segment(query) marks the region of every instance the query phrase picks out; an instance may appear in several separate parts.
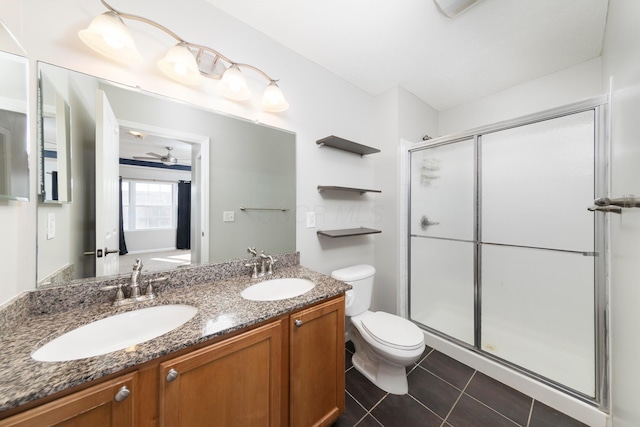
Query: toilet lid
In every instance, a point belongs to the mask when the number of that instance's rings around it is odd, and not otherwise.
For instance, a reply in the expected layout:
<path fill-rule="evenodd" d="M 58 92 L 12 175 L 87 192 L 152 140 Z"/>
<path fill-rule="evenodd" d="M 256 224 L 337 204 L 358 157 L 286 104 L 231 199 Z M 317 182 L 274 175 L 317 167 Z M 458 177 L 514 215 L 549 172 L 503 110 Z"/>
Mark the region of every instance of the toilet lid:
<path fill-rule="evenodd" d="M 424 336 L 422 332 L 416 325 L 404 318 L 384 312 L 375 312 L 363 319 L 361 323 L 363 327 L 373 339 L 384 345 L 398 349 L 416 349 L 422 346 L 424 341 Z"/>

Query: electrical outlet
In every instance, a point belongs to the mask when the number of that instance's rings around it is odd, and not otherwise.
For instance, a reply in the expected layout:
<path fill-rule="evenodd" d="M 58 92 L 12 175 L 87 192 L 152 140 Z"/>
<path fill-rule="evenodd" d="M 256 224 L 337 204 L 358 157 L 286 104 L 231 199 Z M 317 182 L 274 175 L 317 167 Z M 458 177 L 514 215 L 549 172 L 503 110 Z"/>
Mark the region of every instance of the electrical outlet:
<path fill-rule="evenodd" d="M 235 221 L 234 216 L 234 211 L 224 211 L 223 214 L 223 222 L 233 222 Z"/>
<path fill-rule="evenodd" d="M 306 224 L 307 228 L 315 228 L 316 224 L 315 212 L 307 212 L 306 215 Z"/>

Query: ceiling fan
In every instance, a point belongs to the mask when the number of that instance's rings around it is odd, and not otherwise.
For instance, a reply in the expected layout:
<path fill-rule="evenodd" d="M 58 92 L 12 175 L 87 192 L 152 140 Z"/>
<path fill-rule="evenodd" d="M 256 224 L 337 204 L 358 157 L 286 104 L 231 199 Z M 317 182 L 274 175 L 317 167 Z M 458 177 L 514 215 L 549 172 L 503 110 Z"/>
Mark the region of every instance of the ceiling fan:
<path fill-rule="evenodd" d="M 161 162 L 165 165 L 171 166 L 172 165 L 176 165 L 179 160 L 170 153 L 174 148 L 170 146 L 166 146 L 167 151 L 167 155 L 156 154 L 158 153 L 151 152 L 145 153 L 150 157 L 138 156 L 133 156 L 133 159 L 140 160 L 157 160 Z"/>

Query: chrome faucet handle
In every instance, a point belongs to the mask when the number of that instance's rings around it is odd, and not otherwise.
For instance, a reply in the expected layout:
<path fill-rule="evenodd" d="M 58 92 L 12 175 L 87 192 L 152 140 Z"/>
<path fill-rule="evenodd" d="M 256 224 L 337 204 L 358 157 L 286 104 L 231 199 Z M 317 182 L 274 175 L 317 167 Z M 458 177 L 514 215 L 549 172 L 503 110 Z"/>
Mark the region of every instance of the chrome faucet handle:
<path fill-rule="evenodd" d="M 158 277 L 160 278 L 150 279 L 149 278 L 144 296 L 146 300 L 154 299 L 157 295 L 154 290 L 153 285 L 153 283 L 161 282 L 167 280 L 167 277 Z"/>
<path fill-rule="evenodd" d="M 253 263 L 249 263 L 245 264 L 245 267 L 249 267 L 253 269 L 252 270 L 251 278 L 254 279 L 258 278 L 257 265 L 259 264 L 256 262 L 251 262 Z"/>
<path fill-rule="evenodd" d="M 248 247 L 247 250 L 247 252 L 251 254 L 254 258 L 255 257 L 257 256 L 257 252 L 255 247 L 251 248 L 252 247 Z"/>
<path fill-rule="evenodd" d="M 121 283 L 119 283 L 121 284 L 105 286 L 98 289 L 101 291 L 108 291 L 113 289 L 117 289 L 115 296 L 112 302 L 112 305 L 116 306 L 123 305 L 124 301 L 126 301 L 122 287 L 126 285 Z"/>

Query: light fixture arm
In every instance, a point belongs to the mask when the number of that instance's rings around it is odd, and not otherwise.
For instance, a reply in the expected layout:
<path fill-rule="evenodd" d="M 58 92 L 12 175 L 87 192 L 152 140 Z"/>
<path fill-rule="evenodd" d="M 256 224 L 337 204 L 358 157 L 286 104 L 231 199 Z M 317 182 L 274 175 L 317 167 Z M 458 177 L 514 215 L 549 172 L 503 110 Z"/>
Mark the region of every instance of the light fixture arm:
<path fill-rule="evenodd" d="M 103 5 L 112 12 L 123 18 L 135 20 L 143 22 L 153 26 L 163 31 L 181 43 L 185 43 L 190 44 L 173 32 L 167 28 L 153 21 L 143 17 L 122 12 L 114 8 L 105 1 L 104 0 L 100 0 Z"/>
<path fill-rule="evenodd" d="M 119 16 L 119 17 L 143 22 L 159 29 L 172 37 L 177 41 L 195 49 L 209 52 L 232 65 L 234 65 L 240 68 L 245 68 L 250 69 L 259 74 L 267 80 L 271 82 L 277 82 L 277 79 L 273 79 L 262 70 L 249 64 L 239 63 L 233 61 L 216 50 L 207 46 L 197 44 L 189 42 L 183 39 L 175 33 L 162 25 L 149 19 L 139 16 L 126 13 L 118 10 L 111 6 L 104 0 L 100 0 L 103 5 L 109 10 Z"/>

